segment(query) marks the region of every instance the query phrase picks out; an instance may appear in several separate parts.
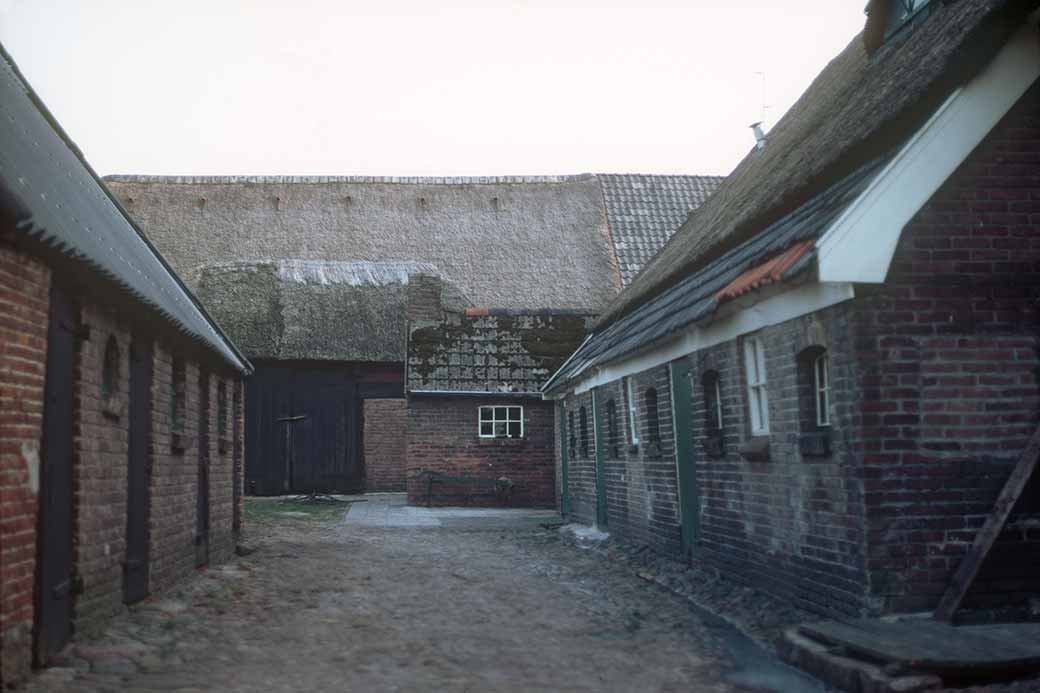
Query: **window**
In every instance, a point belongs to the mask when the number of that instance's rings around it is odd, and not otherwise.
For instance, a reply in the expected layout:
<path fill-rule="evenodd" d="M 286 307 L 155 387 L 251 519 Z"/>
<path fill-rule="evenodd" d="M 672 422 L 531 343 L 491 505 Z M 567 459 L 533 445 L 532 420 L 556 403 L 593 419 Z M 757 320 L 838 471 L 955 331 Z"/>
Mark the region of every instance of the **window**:
<path fill-rule="evenodd" d="M 572 458 L 576 457 L 577 449 L 576 436 L 574 422 L 574 412 L 569 410 L 568 415 L 567 429 L 568 437 L 568 444 L 569 456 Z"/>
<path fill-rule="evenodd" d="M 626 377 L 624 380 L 624 385 L 629 425 L 630 442 L 634 445 L 639 443 L 637 424 L 636 406 L 634 394 L 634 390 L 631 378 Z"/>
<path fill-rule="evenodd" d="M 829 411 L 830 401 L 829 360 L 828 352 L 824 351 L 815 358 L 813 364 L 816 423 L 818 427 L 830 427 L 830 418 Z"/>
<path fill-rule="evenodd" d="M 519 406 L 480 406 L 479 411 L 479 437 L 484 438 L 523 438 L 523 408 Z"/>
<path fill-rule="evenodd" d="M 887 36 L 895 32 L 928 4 L 930 0 L 891 0 L 891 5 L 889 11 L 885 34 Z"/>
<path fill-rule="evenodd" d="M 619 430 L 616 404 L 614 399 L 609 399 L 605 407 L 607 430 L 607 448 L 610 458 L 619 458 Z"/>
<path fill-rule="evenodd" d="M 174 358 L 172 369 L 172 376 L 170 406 L 170 424 L 172 433 L 182 433 L 184 429 L 186 386 L 186 368 L 183 360 Z"/>
<path fill-rule="evenodd" d="M 764 435 L 769 433 L 768 398 L 766 383 L 766 373 L 764 351 L 761 340 L 757 338 L 750 338 L 745 341 L 745 357 L 751 426 L 751 435 Z"/>
<path fill-rule="evenodd" d="M 582 405 L 579 412 L 580 437 L 581 455 L 584 459 L 589 457 L 589 436 L 587 414 L 586 408 Z"/>
<path fill-rule="evenodd" d="M 107 341 L 103 357 L 102 367 L 101 390 L 103 400 L 109 400 L 118 393 L 120 376 L 120 354 L 118 344 L 114 336 L 110 336 Z"/>
<path fill-rule="evenodd" d="M 648 442 L 652 444 L 660 444 L 660 428 L 658 410 L 658 396 L 655 388 L 648 388 L 644 393 L 644 403 L 646 410 L 646 426 Z"/>
<path fill-rule="evenodd" d="M 705 425 L 708 432 L 719 432 L 723 427 L 723 417 L 720 386 L 720 377 L 717 371 L 712 370 L 705 373 L 702 379 L 702 388 L 705 400 Z"/>

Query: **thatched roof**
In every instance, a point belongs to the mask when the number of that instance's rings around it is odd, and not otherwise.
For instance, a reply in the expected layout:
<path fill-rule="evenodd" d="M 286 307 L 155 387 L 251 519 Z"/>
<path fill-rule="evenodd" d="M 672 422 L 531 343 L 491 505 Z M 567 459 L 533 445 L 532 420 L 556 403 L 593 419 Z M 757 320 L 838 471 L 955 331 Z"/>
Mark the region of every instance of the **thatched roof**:
<path fill-rule="evenodd" d="M 1008 36 L 1037 4 L 1036 0 L 961 0 L 930 3 L 919 18 L 869 56 L 859 35 L 820 74 L 801 98 L 769 133 L 765 148 L 752 150 L 703 206 L 694 211 L 673 238 L 623 293 L 615 299 L 599 322 L 604 326 L 641 305 L 776 222 L 915 131 L 955 87 L 967 80 L 985 65 Z"/>
<path fill-rule="evenodd" d="M 720 179 L 700 176 L 578 176 L 457 178 L 109 176 L 105 180 L 154 242 L 189 281 L 197 284 L 206 265 L 297 258 L 332 261 L 425 262 L 436 265 L 443 277 L 457 285 L 477 306 L 521 310 L 601 310 L 646 259 L 658 250 L 689 211 L 703 200 Z"/>
<path fill-rule="evenodd" d="M 213 265 L 204 267 L 199 274 L 199 294 L 217 319 L 252 358 L 400 362 L 405 360 L 407 286 L 412 278 L 422 275 L 438 276 L 437 268 L 427 263 L 407 263 L 335 262 L 287 259 L 278 261 Z M 465 297 L 455 295 L 444 299 L 445 303 L 460 309 L 466 302 Z"/>

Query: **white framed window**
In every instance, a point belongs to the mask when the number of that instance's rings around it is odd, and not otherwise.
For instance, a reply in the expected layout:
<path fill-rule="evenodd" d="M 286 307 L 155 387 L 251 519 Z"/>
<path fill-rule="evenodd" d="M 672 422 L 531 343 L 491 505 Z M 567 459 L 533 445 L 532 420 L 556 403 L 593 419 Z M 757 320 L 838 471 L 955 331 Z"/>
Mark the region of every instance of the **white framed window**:
<path fill-rule="evenodd" d="M 629 423 L 630 441 L 634 445 L 639 443 L 637 424 L 636 407 L 632 379 L 627 377 L 625 379 L 625 392 Z"/>
<path fill-rule="evenodd" d="M 768 399 L 764 349 L 760 338 L 745 339 L 745 360 L 752 435 L 763 435 L 769 433 Z"/>
<path fill-rule="evenodd" d="M 480 406 L 479 411 L 479 438 L 524 438 L 523 406 Z"/>
<path fill-rule="evenodd" d="M 830 383 L 829 378 L 829 355 L 824 352 L 815 359 L 813 368 L 814 372 L 814 384 L 816 408 L 816 422 L 818 427 L 830 427 L 829 404 Z"/>

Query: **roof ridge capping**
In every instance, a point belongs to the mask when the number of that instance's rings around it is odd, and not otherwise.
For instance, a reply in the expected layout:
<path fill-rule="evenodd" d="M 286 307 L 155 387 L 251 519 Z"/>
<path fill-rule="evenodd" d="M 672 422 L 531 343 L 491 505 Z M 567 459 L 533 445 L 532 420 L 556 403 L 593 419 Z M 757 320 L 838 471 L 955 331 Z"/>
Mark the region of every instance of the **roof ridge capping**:
<path fill-rule="evenodd" d="M 204 185 L 235 184 L 334 184 L 339 183 L 368 184 L 447 185 L 554 184 L 578 182 L 594 179 L 597 174 L 582 173 L 567 175 L 495 176 L 389 176 L 337 175 L 158 175 L 136 174 L 109 174 L 102 179 L 107 183 Z"/>
<path fill-rule="evenodd" d="M 950 93 L 983 70 L 1039 4 L 1040 0 L 960 0 L 942 3 L 911 31 L 893 38 L 868 57 L 860 33 L 820 72 L 806 91 L 769 133 L 770 143 L 761 150 L 752 148 L 735 170 L 701 206 L 694 210 L 665 246 L 622 293 L 607 306 L 595 327 L 601 328 L 626 315 L 770 225 L 874 157 L 904 142 L 941 106 Z"/>

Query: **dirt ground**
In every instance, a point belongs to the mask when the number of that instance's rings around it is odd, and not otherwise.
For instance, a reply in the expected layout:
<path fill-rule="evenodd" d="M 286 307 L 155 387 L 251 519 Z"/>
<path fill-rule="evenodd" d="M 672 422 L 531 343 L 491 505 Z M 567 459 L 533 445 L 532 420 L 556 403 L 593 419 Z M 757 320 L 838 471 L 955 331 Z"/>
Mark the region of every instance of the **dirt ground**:
<path fill-rule="evenodd" d="M 194 576 L 179 589 L 149 600 L 120 617 L 101 641 L 73 644 L 58 666 L 42 672 L 29 685 L 31 691 L 221 690 L 226 691 L 531 691 L 724 691 L 761 689 L 734 658 L 733 642 L 682 600 L 641 580 L 629 570 L 561 540 L 559 530 L 527 525 L 513 529 L 500 522 L 493 531 L 475 531 L 479 521 L 439 527 L 401 528 L 348 524 L 340 510 L 293 508 L 268 501 L 251 501 L 248 543 L 256 552 Z"/>

